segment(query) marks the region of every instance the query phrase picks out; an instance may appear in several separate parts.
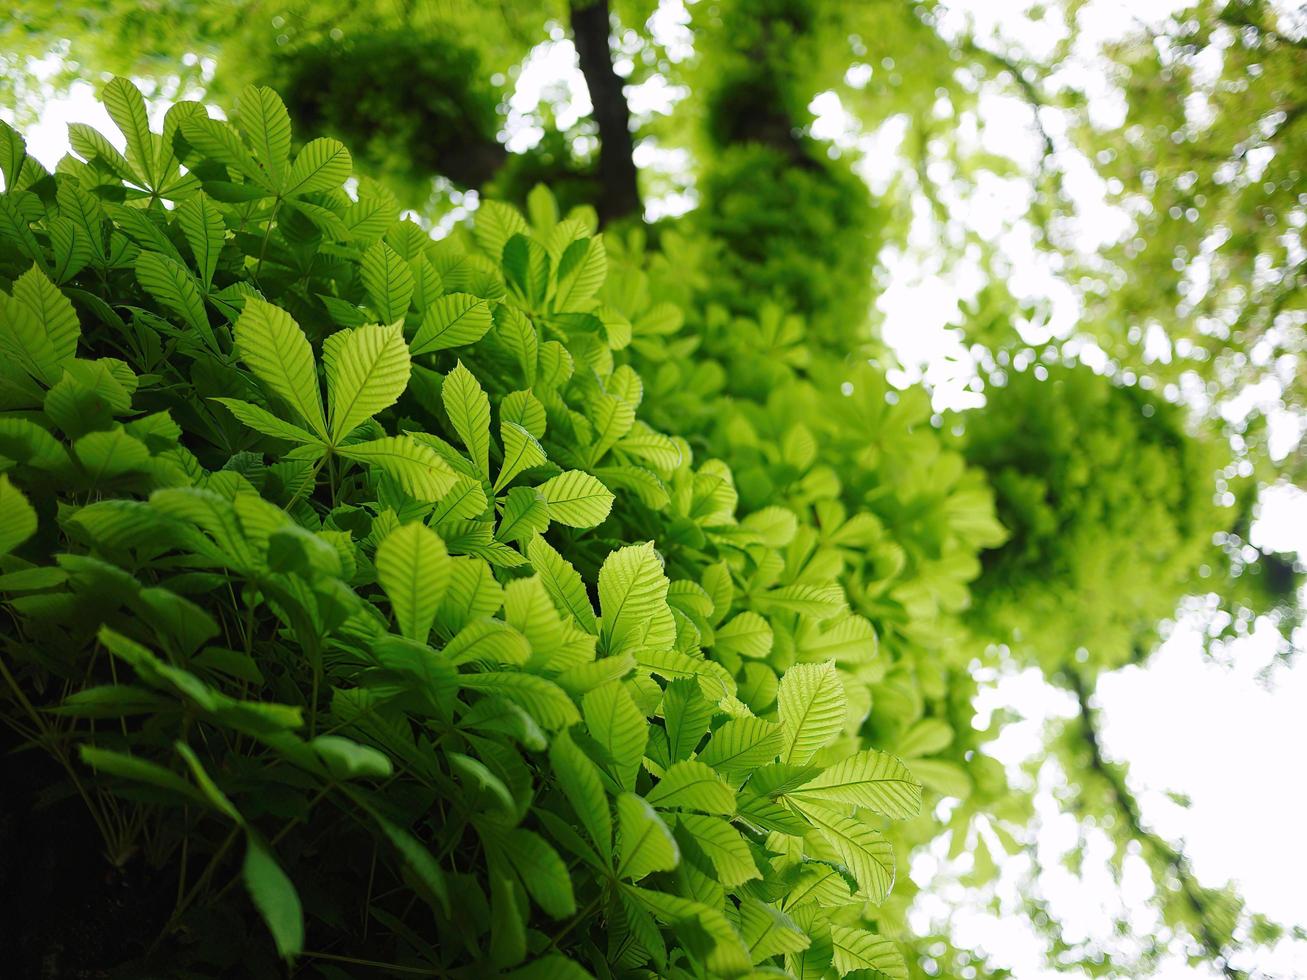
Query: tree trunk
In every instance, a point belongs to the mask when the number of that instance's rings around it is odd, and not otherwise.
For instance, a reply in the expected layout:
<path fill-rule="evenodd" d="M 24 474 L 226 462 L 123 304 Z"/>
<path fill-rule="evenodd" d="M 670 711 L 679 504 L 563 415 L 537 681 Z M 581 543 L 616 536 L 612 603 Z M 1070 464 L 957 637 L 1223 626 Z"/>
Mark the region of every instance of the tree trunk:
<path fill-rule="evenodd" d="M 602 224 L 631 215 L 640 216 L 642 212 L 634 160 L 629 108 L 623 90 L 623 80 L 614 72 L 610 48 L 610 17 L 608 0 L 571 0 L 570 11 L 572 30 L 581 68 L 587 84 L 600 137 L 599 174 L 601 189 L 597 209 Z"/>

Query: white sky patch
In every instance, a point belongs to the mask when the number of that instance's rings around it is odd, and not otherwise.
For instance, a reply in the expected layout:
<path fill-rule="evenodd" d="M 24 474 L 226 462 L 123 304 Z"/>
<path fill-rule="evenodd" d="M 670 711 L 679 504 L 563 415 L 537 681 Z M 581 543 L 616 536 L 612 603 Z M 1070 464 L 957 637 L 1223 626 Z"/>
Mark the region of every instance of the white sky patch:
<path fill-rule="evenodd" d="M 536 110 L 543 101 L 551 107 L 556 124 L 563 130 L 571 128 L 592 112 L 592 105 L 574 46 L 559 27 L 551 33 L 551 40 L 536 46 L 516 70 L 514 90 L 508 101 L 508 113 L 503 138 L 508 150 L 515 153 L 525 152 L 538 144 L 545 134 Z"/>

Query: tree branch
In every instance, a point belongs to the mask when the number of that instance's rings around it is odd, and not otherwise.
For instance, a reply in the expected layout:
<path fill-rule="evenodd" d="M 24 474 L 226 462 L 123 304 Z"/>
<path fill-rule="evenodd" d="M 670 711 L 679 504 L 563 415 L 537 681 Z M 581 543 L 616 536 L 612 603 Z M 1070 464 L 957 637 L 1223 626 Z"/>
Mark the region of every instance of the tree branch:
<path fill-rule="evenodd" d="M 634 160 L 629 108 L 623 89 L 623 81 L 613 69 L 610 46 L 610 16 L 608 0 L 570 0 L 570 16 L 573 36 L 582 72 L 586 80 L 600 137 L 599 172 L 601 190 L 597 208 L 601 222 L 606 223 L 619 218 L 643 214 Z"/>
<path fill-rule="evenodd" d="M 1069 685 L 1077 700 L 1081 732 L 1090 754 L 1090 768 L 1108 784 L 1114 802 L 1122 814 L 1133 837 L 1160 854 L 1180 884 L 1180 889 L 1198 922 L 1196 939 L 1205 953 L 1220 968 L 1226 980 L 1246 980 L 1248 974 L 1230 965 L 1226 944 L 1214 933 L 1210 924 L 1205 891 L 1194 874 L 1186 856 L 1146 826 L 1138 801 L 1126 784 L 1122 771 L 1116 766 L 1108 762 L 1102 752 L 1096 716 L 1089 704 L 1090 692 L 1083 677 L 1076 670 L 1068 671 Z"/>

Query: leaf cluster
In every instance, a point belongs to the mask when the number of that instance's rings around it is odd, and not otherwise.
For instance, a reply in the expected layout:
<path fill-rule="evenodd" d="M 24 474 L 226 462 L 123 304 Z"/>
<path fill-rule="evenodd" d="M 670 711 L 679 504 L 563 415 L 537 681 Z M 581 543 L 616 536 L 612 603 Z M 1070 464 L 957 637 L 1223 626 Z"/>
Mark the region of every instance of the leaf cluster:
<path fill-rule="evenodd" d="M 903 762 L 862 737 L 871 702 L 857 677 L 877 660 L 876 633 L 840 584 L 841 556 L 869 533 L 828 505 L 822 534 L 782 502 L 742 508 L 732 469 L 644 418 L 645 383 L 631 361 L 666 333 L 667 315 L 639 317 L 587 210 L 560 216 L 547 192 L 532 193 L 528 214 L 487 202 L 472 228 L 433 242 L 373 180 L 347 193 L 352 158 L 340 142 L 314 138 L 295 152 L 287 111 L 271 89 L 247 88 L 230 123 L 183 101 L 152 131 L 140 92 L 119 78 L 103 94 L 127 151 L 87 127 L 74 127 L 72 155 L 48 174 L 4 128 L 0 239 L 0 591 L 13 627 L 3 637 L 4 723 L 62 765 L 50 792 L 77 791 L 117 867 L 139 862 L 178 898 L 149 949 L 124 950 L 128 973 L 166 962 L 198 976 L 274 974 L 278 960 L 299 960 L 329 976 L 336 961 L 391 969 L 549 977 L 653 971 L 662 976 L 907 976 L 903 955 L 867 912 L 887 899 L 897 871 L 887 828 L 919 811 L 923 786 Z"/>

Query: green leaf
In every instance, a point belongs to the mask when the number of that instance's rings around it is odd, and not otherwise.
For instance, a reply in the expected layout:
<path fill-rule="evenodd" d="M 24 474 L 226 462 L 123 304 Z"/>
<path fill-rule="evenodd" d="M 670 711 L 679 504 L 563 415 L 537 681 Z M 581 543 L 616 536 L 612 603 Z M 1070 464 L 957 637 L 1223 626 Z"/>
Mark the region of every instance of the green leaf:
<path fill-rule="evenodd" d="M 770 625 L 762 616 L 750 611 L 743 611 L 714 632 L 713 649 L 720 653 L 727 653 L 754 658 L 766 658 L 771 651 L 773 640 L 773 633 Z"/>
<path fill-rule="evenodd" d="M 6 123 L 0 123 L 0 175 L 2 175 L 7 189 L 13 190 L 25 187 L 43 170 L 36 161 L 28 156 L 24 138 Z"/>
<path fill-rule="evenodd" d="M 599 575 L 598 588 L 602 619 L 600 638 L 608 655 L 615 655 L 641 648 L 663 649 L 672 647 L 675 640 L 675 623 L 666 599 L 669 584 L 660 559 L 652 542 L 626 547 L 610 554 L 603 563 Z"/>
<path fill-rule="evenodd" d="M 921 805 L 921 785 L 902 762 L 893 755 L 868 749 L 857 753 L 825 770 L 816 778 L 789 792 L 790 797 L 871 809 L 895 819 L 905 819 L 918 815 Z"/>
<path fill-rule="evenodd" d="M 379 240 L 371 245 L 363 255 L 360 272 L 373 309 L 385 324 L 390 324 L 403 320 L 407 313 L 413 296 L 415 284 L 408 262 L 383 241 Z"/>
<path fill-rule="evenodd" d="M 134 781 L 145 783 L 176 794 L 183 799 L 204 806 L 208 806 L 208 801 L 190 782 L 171 770 L 148 760 L 133 755 L 100 748 L 89 745 L 80 745 L 79 750 L 81 761 L 99 772 Z"/>
<path fill-rule="evenodd" d="M 526 385 L 535 385 L 540 364 L 541 347 L 538 329 L 528 317 L 518 307 L 505 304 L 501 304 L 494 309 L 495 339 L 511 356 L 521 371 L 521 377 Z M 524 423 L 525 427 L 539 435 L 533 427 Z M 554 348 L 545 347 L 550 351 Z"/>
<path fill-rule="evenodd" d="M 258 406 L 238 399 L 217 397 L 212 400 L 223 404 L 237 420 L 263 434 L 272 437 L 302 443 L 318 443 L 318 438 L 306 430 L 286 421 Z"/>
<path fill-rule="evenodd" d="M 454 368 L 445 378 L 441 391 L 444 407 L 456 432 L 482 476 L 489 480 L 490 411 L 488 398 L 474 376 L 459 361 Z"/>
<path fill-rule="evenodd" d="M 527 230 L 527 225 L 521 215 L 510 205 L 494 200 L 483 202 L 477 210 L 473 227 L 473 234 L 478 246 L 497 264 L 501 260 L 504 244 L 514 235 Z"/>
<path fill-rule="evenodd" d="M 548 502 L 550 520 L 575 528 L 587 528 L 596 526 L 608 517 L 614 496 L 598 479 L 580 470 L 569 470 L 547 481 L 538 488 Z"/>
<path fill-rule="evenodd" d="M 460 723 L 462 727 L 485 732 L 503 733 L 533 752 L 544 752 L 548 746 L 548 740 L 544 732 L 525 711 L 505 699 L 488 697 L 480 700 L 462 716 Z"/>
<path fill-rule="evenodd" d="M 47 710 L 56 715 L 85 718 L 120 718 L 136 715 L 165 713 L 175 707 L 174 703 L 162 696 L 133 685 L 110 684 L 84 688 L 71 694 L 56 707 Z M 41 583 L 36 587 L 45 588 L 59 584 L 68 578 L 62 569 L 35 568 L 0 576 L 0 588 L 9 591 L 9 582 L 15 576 L 27 573 L 54 572 L 53 580 Z"/>
<path fill-rule="evenodd" d="M 619 850 L 617 877 L 637 881 L 655 871 L 671 871 L 680 862 L 680 850 L 670 830 L 646 800 L 630 792 L 623 792 L 617 798 Z"/>
<path fill-rule="evenodd" d="M 226 228 L 221 211 L 205 194 L 194 194 L 177 208 L 178 223 L 185 235 L 198 269 L 200 283 L 206 291 L 210 288 L 220 253 L 225 242 Z"/>
<path fill-rule="evenodd" d="M 145 103 L 140 91 L 126 78 L 115 77 L 103 89 L 101 99 L 108 113 L 125 137 L 127 148 L 127 158 L 139 175 L 143 186 L 152 189 L 157 188 L 156 151 L 153 135 L 150 131 Z"/>
<path fill-rule="evenodd" d="M 699 760 L 719 771 L 729 774 L 746 774 L 758 767 L 774 761 L 784 746 L 784 733 L 780 726 L 758 718 L 736 718 L 728 721 L 715 731 L 703 751 L 699 753 Z"/>
<path fill-rule="evenodd" d="M 536 184 L 527 195 L 526 203 L 527 207 L 526 215 L 535 232 L 542 235 L 552 230 L 559 221 L 558 205 L 553 193 L 544 184 Z"/>
<path fill-rule="evenodd" d="M 376 565 L 379 582 L 389 598 L 403 636 L 425 642 L 449 582 L 451 564 L 444 543 L 434 531 L 419 523 L 411 523 L 394 530 L 383 539 L 376 551 Z"/>
<path fill-rule="evenodd" d="M 433 908 L 440 907 L 445 915 L 449 915 L 449 898 L 444 876 L 435 860 L 425 846 L 408 831 L 396 825 L 368 807 L 373 817 L 394 846 L 408 868 L 420 884 L 419 892 L 425 892 L 424 897 Z"/>
<path fill-rule="evenodd" d="M 326 765 L 334 778 L 344 780 L 360 777 L 383 779 L 392 775 L 393 767 L 389 758 L 376 749 L 337 735 L 321 735 L 312 739 L 308 744 Z"/>
<path fill-rule="evenodd" d="M 597 623 L 584 582 L 575 568 L 541 537 L 535 537 L 528 543 L 527 556 L 552 600 L 560 612 L 571 615 L 582 628 L 591 633 L 598 633 Z"/>
<path fill-rule="evenodd" d="M 710 977 L 734 977 L 749 973 L 751 964 L 749 954 L 736 931 L 720 909 L 678 896 L 633 886 L 625 886 L 624 893 L 633 896 L 658 918 L 676 928 L 683 944 L 703 956 Z"/>
<path fill-rule="evenodd" d="M 750 896 L 743 896 L 740 906 L 740 934 L 749 950 L 753 963 L 758 964 L 774 956 L 799 952 L 810 947 L 811 940 L 788 915 L 773 906 L 760 901 Z"/>
<path fill-rule="evenodd" d="M 669 757 L 673 762 L 689 758 L 707 732 L 716 710 L 715 706 L 703 696 L 699 683 L 692 679 L 678 679 L 668 684 L 664 691 L 662 708 L 668 740 Z"/>
<path fill-rule="evenodd" d="M 591 416 L 594 435 L 588 454 L 591 466 L 596 465 L 599 461 L 631 428 L 635 421 L 635 408 L 630 404 L 606 394 L 599 397 Z"/>
<path fill-rule="evenodd" d="M 500 857 L 494 852 L 488 852 L 487 859 L 490 884 L 490 931 L 489 952 L 492 965 L 500 969 L 520 962 L 526 956 L 526 924 L 528 911 L 525 905 L 525 895 L 519 896 L 520 885 Z"/>
<path fill-rule="evenodd" d="M 782 762 L 801 764 L 810 760 L 817 751 L 835 739 L 844 730 L 848 697 L 833 664 L 828 662 L 820 664 L 798 664 L 789 668 L 781 678 L 778 695 L 778 712 L 786 740 L 781 754 Z"/>
<path fill-rule="evenodd" d="M 182 100 L 171 105 L 164 114 L 161 136 L 158 141 L 157 173 L 160 185 L 157 192 L 159 196 L 167 200 L 180 201 L 197 193 L 201 187 L 201 182 L 195 173 L 182 173 L 178 138 L 182 121 L 187 118 L 204 114 L 204 107 L 197 102 Z"/>
<path fill-rule="evenodd" d="M 563 729 L 554 738 L 549 747 L 550 764 L 557 782 L 603 857 L 610 860 L 612 854 L 612 818 L 598 768 L 590 758 L 575 745 L 567 731 Z"/>
<path fill-rule="evenodd" d="M 135 169 L 107 138 L 90 126 L 80 123 L 68 123 L 68 131 L 69 143 L 75 153 L 89 161 L 98 159 L 121 179 L 139 185 L 143 182 L 141 176 L 136 173 Z"/>
<path fill-rule="evenodd" d="M 453 488 L 458 478 L 445 461 L 433 450 L 409 435 L 387 437 L 345 446 L 337 446 L 334 451 L 339 456 L 376 467 L 396 479 L 405 492 L 420 501 L 437 502 Z"/>
<path fill-rule="evenodd" d="M 411 349 L 414 356 L 474 343 L 485 335 L 493 323 L 489 305 L 485 300 L 466 293 L 452 293 L 438 298 L 425 310 L 422 321 L 412 341 Z"/>
<path fill-rule="evenodd" d="M 841 976 L 856 970 L 873 970 L 891 980 L 908 980 L 909 973 L 906 962 L 896 943 L 886 938 L 861 929 L 832 924 L 830 928 L 833 945 L 834 965 Z"/>
<path fill-rule="evenodd" d="M 198 333 L 207 348 L 215 354 L 220 351 L 209 323 L 201 287 L 188 270 L 170 257 L 155 252 L 141 251 L 136 259 L 135 271 L 138 282 L 158 302 L 181 317 L 186 324 Z"/>
<path fill-rule="evenodd" d="M 848 877 L 847 870 L 832 863 L 816 861 L 807 861 L 800 867 L 799 874 L 793 885 L 787 892 L 782 903 L 785 910 L 795 913 L 796 919 L 804 920 L 808 912 L 816 912 L 812 907 L 824 908 L 847 905 L 851 902 L 854 885 Z"/>
<path fill-rule="evenodd" d="M 187 764 L 206 803 L 225 815 L 239 826 L 246 826 L 242 815 L 209 775 L 198 756 L 185 742 L 177 741 L 173 746 Z M 202 685 L 191 675 L 173 669 L 156 661 L 154 669 L 176 687 L 178 681 L 187 681 L 186 686 Z M 107 628 L 101 627 L 100 638 L 116 655 L 122 656 L 126 651 L 123 645 L 124 638 L 109 639 L 114 635 Z M 146 663 L 138 659 L 132 665 L 144 676 Z M 144 648 L 138 648 L 137 653 L 152 657 Z M 206 697 L 211 699 L 211 692 L 201 691 Z"/>
<path fill-rule="evenodd" d="M 511 490 L 507 496 L 500 521 L 495 533 L 496 541 L 518 541 L 527 540 L 548 529 L 550 514 L 547 504 L 542 494 L 536 488 L 516 487 Z"/>
<path fill-rule="evenodd" d="M 735 791 L 722 780 L 713 768 L 699 761 L 687 760 L 674 763 L 664 774 L 661 780 L 645 797 L 650 803 L 662 809 L 687 809 L 727 816 L 734 814 L 736 802 Z"/>
<path fill-rule="evenodd" d="M 93 255 L 92 246 L 84 231 L 71 220 L 65 217 L 60 217 L 46 223 L 54 257 L 53 278 L 58 283 L 66 283 L 90 262 Z"/>
<path fill-rule="evenodd" d="M 830 976 L 833 959 L 833 946 L 828 922 L 813 906 L 794 910 L 794 918 L 806 931 L 812 944 L 800 952 L 786 954 L 784 961 L 786 969 L 798 980 L 823 980 Z"/>
<path fill-rule="evenodd" d="M 69 180 L 59 183 L 57 199 L 61 215 L 71 220 L 79 228 L 87 242 L 91 247 L 93 256 L 97 263 L 103 263 L 106 258 L 104 224 L 106 216 L 98 200 L 86 190 Z"/>
<path fill-rule="evenodd" d="M 459 474 L 452 489 L 440 498 L 439 504 L 432 513 L 429 522 L 434 526 L 444 521 L 454 519 L 474 519 L 482 516 L 487 508 L 488 501 L 481 481 Z"/>
<path fill-rule="evenodd" d="M 253 902 L 271 933 L 279 954 L 288 959 L 295 957 L 302 951 L 304 934 L 303 915 L 299 897 L 294 886 L 265 844 L 253 832 L 247 835 L 247 845 L 242 874 L 243 880 Z"/>
<path fill-rule="evenodd" d="M 311 141 L 302 148 L 294 161 L 283 192 L 285 196 L 297 196 L 319 191 L 333 190 L 340 187 L 351 175 L 352 163 L 349 152 L 344 145 L 333 139 L 319 138 Z"/>
<path fill-rule="evenodd" d="M 591 735 L 605 751 L 614 778 L 624 789 L 633 790 L 644 752 L 647 737 L 645 716 L 639 709 L 623 684 L 619 682 L 611 682 L 589 692 L 582 698 L 582 712 Z"/>
<path fill-rule="evenodd" d="M 399 324 L 388 326 L 367 325 L 333 334 L 323 343 L 323 360 L 327 381 L 331 437 L 336 443 L 354 430 L 362 422 L 394 404 L 404 392 L 410 375 L 410 355 Z"/>
<path fill-rule="evenodd" d="M 469 809 L 480 810 L 485 808 L 482 801 L 488 799 L 505 814 L 511 815 L 516 811 L 516 805 L 511 792 L 500 778 L 483 763 L 476 759 L 456 752 L 448 752 L 445 756 L 453 773 L 462 781 L 466 804 Z"/>
<path fill-rule="evenodd" d="M 238 100 L 235 122 L 238 128 L 253 149 L 255 157 L 268 173 L 273 187 L 282 188 L 291 146 L 291 124 L 286 108 L 277 94 L 268 87 L 249 85 L 242 92 Z"/>
<path fill-rule="evenodd" d="M 0 555 L 8 554 L 34 534 L 38 526 L 37 514 L 21 491 L 12 485 L 7 475 L 0 472 Z"/>
<path fill-rule="evenodd" d="M 506 672 L 488 672 L 477 674 L 465 674 L 460 677 L 460 685 L 471 689 L 499 695 L 517 704 L 529 713 L 541 727 L 553 732 L 578 721 L 580 717 L 572 701 L 559 686 L 543 678 L 527 674 Z"/>
<path fill-rule="evenodd" d="M 210 118 L 206 115 L 191 115 L 182 120 L 180 127 L 186 141 L 205 157 L 220 163 L 270 192 L 275 192 L 276 188 L 271 183 L 265 171 L 253 160 L 236 130 L 226 122 Z M 266 196 L 249 187 L 254 198 Z M 207 182 L 204 188 L 213 193 Z"/>
<path fill-rule="evenodd" d="M 22 255 L 32 260 L 41 268 L 47 267 L 44 252 L 32 231 L 31 224 L 39 216 L 31 212 L 40 208 L 34 194 L 28 192 L 0 194 L 0 239 L 8 239 L 15 243 Z M 36 202 L 36 208 L 24 207 L 28 202 Z"/>
<path fill-rule="evenodd" d="M 503 665 L 519 666 L 526 663 L 531 653 L 530 647 L 523 636 L 503 620 L 490 618 L 479 618 L 467 623 L 445 647 L 443 653 L 452 665 L 476 662 L 490 666 Z"/>
<path fill-rule="evenodd" d="M 0 454 L 18 463 L 46 470 L 58 469 L 68 459 L 64 447 L 45 429 L 28 420 L 12 417 L 0 417 Z"/>
<path fill-rule="evenodd" d="M 520 425 L 510 421 L 501 421 L 501 441 L 504 452 L 504 458 L 493 489 L 497 493 L 510 483 L 521 471 L 544 464 L 547 460 L 545 452 L 535 437 Z"/>
<path fill-rule="evenodd" d="M 576 240 L 567 247 L 560 259 L 557 274 L 557 285 L 553 304 L 556 311 L 584 310 L 603 284 L 607 274 L 607 259 L 602 236 Z"/>
<path fill-rule="evenodd" d="M 877 652 L 877 639 L 875 629 L 869 621 L 859 615 L 849 614 L 822 627 L 809 619 L 803 619 L 795 638 L 799 662 L 817 662 L 828 660 L 844 663 L 857 663 L 869 661 Z"/>
<path fill-rule="evenodd" d="M 0 291 L 0 354 L 18 364 L 34 378 L 48 386 L 56 384 L 62 376 L 64 365 L 75 357 L 81 331 L 77 315 L 70 301 L 36 266 L 32 267 L 15 281 L 11 298 L 6 298 Z"/>
<path fill-rule="evenodd" d="M 248 297 L 235 326 L 235 340 L 238 351 L 259 380 L 290 405 L 315 434 L 325 442 L 329 440 L 312 350 L 304 333 L 287 312 L 255 297 Z"/>
<path fill-rule="evenodd" d="M 953 742 L 954 734 L 952 727 L 945 721 L 935 718 L 926 718 L 920 720 L 899 739 L 895 747 L 897 752 L 901 757 L 913 759 L 941 752 Z"/>
<path fill-rule="evenodd" d="M 846 602 L 843 590 L 839 585 L 822 586 L 802 584 L 797 584 L 783 587 L 755 597 L 754 602 L 763 612 L 778 611 L 792 612 L 820 620 L 835 616 L 846 609 Z"/>
<path fill-rule="evenodd" d="M 753 860 L 747 844 L 739 832 L 727 821 L 718 817 L 691 813 L 682 813 L 677 816 L 677 826 L 690 835 L 698 846 L 710 859 L 722 884 L 729 888 L 737 887 L 748 881 L 762 877 Z"/>
<path fill-rule="evenodd" d="M 547 416 L 543 405 L 530 391 L 516 391 L 507 395 L 500 404 L 501 421 L 517 423 L 536 439 L 542 438 L 547 428 Z"/>
<path fill-rule="evenodd" d="M 542 309 L 549 288 L 552 262 L 548 253 L 540 243 L 521 234 L 516 234 L 504 244 L 502 259 L 504 278 L 511 294 L 517 297 L 532 310 Z"/>
<path fill-rule="evenodd" d="M 924 786 L 942 795 L 964 799 L 970 795 L 973 787 L 971 778 L 967 771 L 956 763 L 937 759 L 914 759 L 912 763 L 914 773 Z"/>
<path fill-rule="evenodd" d="M 789 806 L 808 820 L 839 857 L 840 861 L 850 870 L 859 887 L 859 894 L 876 903 L 883 901 L 892 887 L 895 874 L 894 856 L 890 843 L 879 833 L 860 820 L 836 813 L 822 806 L 798 800 L 789 800 Z"/>
<path fill-rule="evenodd" d="M 144 470 L 150 463 L 150 453 L 145 444 L 129 435 L 119 427 L 111 430 L 92 432 L 77 439 L 73 445 L 73 452 L 93 486 L 124 473 Z"/>
<path fill-rule="evenodd" d="M 555 850 L 539 834 L 520 828 L 514 828 L 496 840 L 501 852 L 520 877 L 528 893 L 536 904 L 547 914 L 556 919 L 571 915 L 577 910 L 568 869 Z"/>

